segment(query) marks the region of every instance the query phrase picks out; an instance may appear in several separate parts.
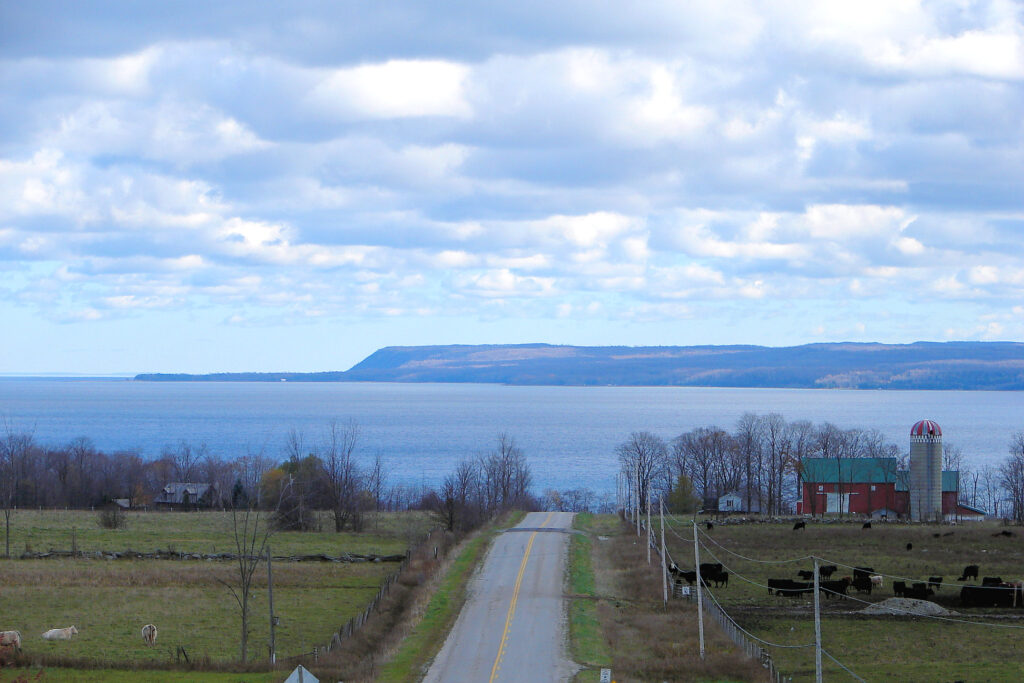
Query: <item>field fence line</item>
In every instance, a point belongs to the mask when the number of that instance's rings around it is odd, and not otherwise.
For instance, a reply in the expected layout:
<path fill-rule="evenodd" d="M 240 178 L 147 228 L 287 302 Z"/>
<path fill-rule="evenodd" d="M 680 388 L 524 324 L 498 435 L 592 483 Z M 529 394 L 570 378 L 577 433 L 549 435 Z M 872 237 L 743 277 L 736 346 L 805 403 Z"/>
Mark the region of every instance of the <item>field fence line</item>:
<path fill-rule="evenodd" d="M 324 647 L 315 647 L 312 653 L 291 656 L 286 659 L 297 659 L 312 654 L 314 660 L 318 659 L 321 653 L 329 652 L 354 635 L 364 626 L 384 598 L 389 594 L 391 587 L 401 576 L 408 566 L 412 558 L 422 549 L 426 547 L 437 532 L 443 532 L 442 527 L 435 527 L 426 533 L 424 537 L 408 549 L 397 570 L 387 576 L 375 596 L 361 612 L 350 619 L 332 635 L 330 640 Z M 435 547 L 435 553 L 443 548 L 442 556 L 447 554 L 448 550 L 447 544 L 438 543 Z"/>
<path fill-rule="evenodd" d="M 712 593 L 707 590 L 707 594 L 713 599 L 703 601 L 704 612 L 715 620 L 720 628 L 742 651 L 747 658 L 757 661 L 768 671 L 772 683 L 791 683 L 792 677 L 784 674 L 776 667 L 771 653 L 759 644 L 758 639 L 742 629 L 721 607 Z M 641 519 L 639 523 L 641 530 L 647 535 L 651 549 L 659 554 L 658 561 L 660 565 L 661 546 L 656 533 L 649 533 L 646 526 L 646 521 Z M 666 580 L 673 586 L 672 593 L 673 597 L 682 597 L 681 586 L 677 585 L 673 577 L 667 575 Z M 795 646 L 776 646 L 791 648 L 806 648 L 814 644 Z M 671 560 L 666 547 L 666 572 Z M 695 596 L 691 590 L 688 599 L 691 603 Z M 761 640 L 768 645 L 776 645 Z M 653 519 L 651 526 L 655 526 Z"/>
<path fill-rule="evenodd" d="M 17 558 L 23 560 L 63 558 L 72 557 L 90 559 L 143 559 L 233 561 L 239 559 L 239 555 L 235 553 L 198 553 L 170 550 L 158 550 L 146 552 L 129 549 L 122 551 L 88 550 L 62 550 L 52 548 L 43 552 L 24 552 Z M 322 554 L 284 555 L 274 555 L 272 560 L 283 562 L 323 562 L 346 563 L 381 562 L 403 562 L 406 554 L 379 555 L 375 554 L 342 553 L 337 556 Z M 255 560 L 263 560 L 265 555 L 242 555 L 242 559 Z"/>

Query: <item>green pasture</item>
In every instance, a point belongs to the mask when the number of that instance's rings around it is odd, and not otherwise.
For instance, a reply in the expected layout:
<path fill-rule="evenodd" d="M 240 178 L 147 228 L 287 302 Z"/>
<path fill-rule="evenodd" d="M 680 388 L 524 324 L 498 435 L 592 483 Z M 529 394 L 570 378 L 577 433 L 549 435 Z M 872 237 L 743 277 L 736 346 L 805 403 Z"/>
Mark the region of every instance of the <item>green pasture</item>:
<path fill-rule="evenodd" d="M 66 657 L 123 666 L 137 666 L 174 660 L 178 646 L 184 647 L 192 660 L 232 661 L 239 658 L 240 614 L 233 597 L 221 582 L 237 583 L 237 571 L 230 562 L 116 561 L 65 559 L 5 562 L 0 597 L 2 628 L 22 632 L 24 653 L 30 657 Z M 274 573 L 275 612 L 281 620 L 275 633 L 279 658 L 311 652 L 314 646 L 325 646 L 334 631 L 363 609 L 377 591 L 385 575 L 398 569 L 393 563 L 277 563 Z M 266 659 L 269 636 L 266 570 L 260 566 L 252 590 L 249 653 L 251 658 Z M 45 641 L 40 636 L 46 629 L 75 625 L 80 632 L 70 641 Z M 156 624 L 159 632 L 156 647 L 146 647 L 139 631 L 146 623 Z"/>
<path fill-rule="evenodd" d="M 209 554 L 235 551 L 231 511 L 161 512 L 129 511 L 125 513 L 126 527 L 119 529 L 105 529 L 98 526 L 99 512 L 76 510 L 15 510 L 11 516 L 11 556 L 17 557 L 27 550 L 42 552 L 52 549 L 71 550 L 73 545 L 80 551 L 122 551 L 130 549 L 141 552 L 161 550 Z M 361 533 L 334 533 L 332 517 L 320 511 L 321 532 L 275 532 L 270 541 L 274 555 L 355 553 L 362 554 L 401 554 L 434 525 L 427 512 L 367 513 L 364 529 Z M 269 513 L 261 512 L 258 517 L 261 525 L 266 522 Z M 3 550 L 3 527 L 0 523 L 0 555 Z"/>
<path fill-rule="evenodd" d="M 885 618 L 877 619 L 844 619 L 827 617 L 822 619 L 823 647 L 866 681 L 982 681 L 1008 683 L 1019 683 L 1024 675 L 1019 651 L 1023 630 L 975 627 L 924 619 Z M 771 617 L 749 617 L 740 623 L 762 637 L 773 642 L 800 644 L 814 642 L 813 622 Z M 773 656 L 780 669 L 799 681 L 814 681 L 814 648 L 792 650 L 773 648 Z M 824 679 L 829 680 L 852 680 L 843 670 L 823 656 Z"/>
<path fill-rule="evenodd" d="M 285 672 L 255 673 L 229 673 L 190 671 L 85 669 L 65 669 L 48 667 L 24 669 L 0 670 L 0 683 L 138 683 L 142 681 L 149 683 L 277 683 L 285 678 Z"/>
<path fill-rule="evenodd" d="M 775 643 L 795 645 L 813 642 L 813 595 L 792 598 L 770 595 L 762 586 L 770 578 L 799 579 L 796 571 L 812 569 L 812 560 L 782 561 L 814 555 L 836 565 L 868 566 L 885 576 L 883 587 L 868 594 L 850 590 L 850 599 L 821 599 L 823 646 L 865 680 L 939 681 L 954 680 L 1019 681 L 1022 677 L 1018 646 L 1024 641 L 1024 609 L 981 609 L 960 607 L 958 579 L 965 565 L 979 564 L 979 576 L 998 576 L 1007 581 L 1024 579 L 1024 529 L 989 522 L 952 525 L 915 525 L 874 522 L 871 529 L 863 529 L 861 520 L 835 523 L 807 522 L 807 529 L 794 531 L 791 523 L 716 524 L 709 532 L 701 522 L 701 562 L 721 562 L 730 573 L 729 586 L 709 589 L 733 618 L 755 635 Z M 944 584 L 932 601 L 957 613 L 952 618 L 998 626 L 958 623 L 918 617 L 870 616 L 858 614 L 867 604 L 893 597 L 893 580 L 925 581 L 931 576 L 943 576 Z M 814 649 L 768 648 L 781 670 L 798 681 L 814 680 Z M 673 559 L 685 569 L 694 566 L 691 519 L 671 518 L 665 540 Z M 847 678 L 835 664 L 825 665 L 826 678 Z M 852 575 L 851 568 L 840 566 L 833 578 Z M 1003 529 L 1014 533 L 1009 537 L 998 535 Z"/>
<path fill-rule="evenodd" d="M 861 529 L 861 522 L 823 524 L 809 521 L 805 530 L 792 531 L 792 523 L 716 525 L 710 532 L 701 524 L 701 562 L 721 562 L 731 572 L 728 586 L 715 592 L 725 605 L 792 607 L 809 603 L 811 598 L 783 598 L 768 594 L 766 589 L 743 580 L 766 584 L 768 578 L 787 578 L 798 580 L 797 570 L 812 570 L 812 559 L 764 565 L 765 560 L 778 561 L 815 555 L 839 567 L 833 578 L 852 575 L 852 569 L 843 565 L 871 567 L 879 574 L 885 575 L 883 588 L 869 595 L 849 590 L 852 598 L 874 602 L 893 597 L 892 584 L 893 580 L 925 581 L 932 576 L 943 576 L 944 584 L 933 600 L 946 608 L 959 610 L 959 588 L 955 585 L 965 565 L 978 564 L 980 576 L 998 576 L 1008 581 L 1024 579 L 1024 528 L 1010 527 L 1014 537 L 992 536 L 1006 528 L 994 523 L 975 523 L 957 526 L 939 525 L 874 524 L 872 529 Z M 693 544 L 678 537 L 692 538 L 692 527 L 688 521 L 672 519 L 666 535 L 666 543 L 673 559 L 686 569 L 693 566 Z M 835 609 L 854 610 L 865 606 L 835 599 L 822 601 Z M 985 614 L 987 610 L 967 609 L 964 613 Z M 912 550 L 906 550 L 907 543 L 912 543 Z M 738 555 L 761 561 L 750 561 Z"/>

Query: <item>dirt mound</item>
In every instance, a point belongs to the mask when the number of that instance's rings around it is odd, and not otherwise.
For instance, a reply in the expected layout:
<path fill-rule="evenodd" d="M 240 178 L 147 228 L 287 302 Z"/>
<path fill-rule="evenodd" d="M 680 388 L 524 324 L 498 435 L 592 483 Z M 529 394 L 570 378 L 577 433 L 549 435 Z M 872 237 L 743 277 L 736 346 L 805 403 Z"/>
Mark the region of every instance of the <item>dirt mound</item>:
<path fill-rule="evenodd" d="M 946 609 L 931 601 L 905 598 L 891 598 L 869 606 L 860 611 L 865 614 L 885 614 L 906 615 L 939 616 L 954 615 L 958 613 Z"/>

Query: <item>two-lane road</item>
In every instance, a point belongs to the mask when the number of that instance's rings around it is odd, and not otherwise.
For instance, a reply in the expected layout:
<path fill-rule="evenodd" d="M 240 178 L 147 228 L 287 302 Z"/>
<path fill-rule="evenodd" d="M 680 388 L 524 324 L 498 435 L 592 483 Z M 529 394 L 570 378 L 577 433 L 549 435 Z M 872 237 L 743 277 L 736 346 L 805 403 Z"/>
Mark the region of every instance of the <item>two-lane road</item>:
<path fill-rule="evenodd" d="M 568 658 L 565 606 L 563 588 L 569 529 L 572 523 L 572 513 L 529 513 L 518 526 L 498 536 L 469 589 L 469 597 L 445 643 L 424 679 L 429 683 L 476 682 L 501 683 L 569 680 L 577 668 Z"/>

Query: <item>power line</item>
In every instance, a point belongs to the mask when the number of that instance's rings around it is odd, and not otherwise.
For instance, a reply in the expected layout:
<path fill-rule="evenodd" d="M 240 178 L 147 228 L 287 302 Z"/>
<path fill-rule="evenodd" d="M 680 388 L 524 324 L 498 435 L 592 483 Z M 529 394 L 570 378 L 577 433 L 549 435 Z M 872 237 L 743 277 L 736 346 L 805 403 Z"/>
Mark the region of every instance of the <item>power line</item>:
<path fill-rule="evenodd" d="M 922 614 L 888 605 L 884 605 L 884 609 L 920 618 L 926 618 L 949 622 L 958 623 L 996 628 L 1024 629 L 1024 626 L 1009 624 L 998 624 L 989 622 L 973 621 L 963 619 L 959 619 L 937 615 Z M 868 601 L 852 596 L 843 594 L 823 587 L 822 590 L 844 598 L 870 606 L 878 605 L 881 603 Z"/>
<path fill-rule="evenodd" d="M 729 553 L 747 561 L 763 564 L 785 564 L 805 561 L 815 558 L 811 555 L 801 557 L 781 560 L 762 560 L 745 556 L 726 547 L 713 538 L 705 532 L 697 528 L 698 534 L 703 536 L 722 549 Z"/>
<path fill-rule="evenodd" d="M 914 578 L 876 572 L 872 571 L 874 574 L 882 577 L 899 580 L 913 582 L 919 582 L 920 578 Z M 858 567 L 818 556 L 812 556 L 824 562 L 851 569 L 857 569 Z M 940 585 L 951 587 L 977 587 L 977 584 L 969 584 L 954 582 L 944 582 Z"/>

